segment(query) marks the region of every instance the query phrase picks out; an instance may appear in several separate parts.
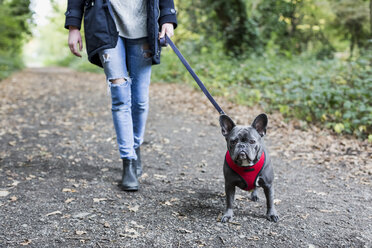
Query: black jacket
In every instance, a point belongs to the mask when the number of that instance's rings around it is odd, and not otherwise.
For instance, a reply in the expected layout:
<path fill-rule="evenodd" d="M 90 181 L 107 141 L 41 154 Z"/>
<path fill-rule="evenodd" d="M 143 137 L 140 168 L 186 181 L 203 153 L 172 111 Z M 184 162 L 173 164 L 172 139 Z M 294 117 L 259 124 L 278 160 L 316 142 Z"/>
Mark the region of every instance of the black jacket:
<path fill-rule="evenodd" d="M 115 25 L 113 12 L 109 0 L 68 0 L 68 6 L 65 14 L 66 18 L 65 25 L 66 30 L 70 26 L 74 26 L 80 29 L 82 20 L 84 15 L 84 28 L 87 52 L 89 61 L 92 63 L 102 67 L 101 61 L 98 56 L 98 52 L 102 50 L 115 47 L 118 39 L 118 32 Z M 174 8 L 174 4 L 173 0 L 147 0 L 147 26 L 148 40 L 152 54 L 153 64 L 160 64 L 160 58 L 161 46 L 159 45 L 158 36 L 159 28 L 165 23 L 173 23 L 175 29 L 177 26 L 176 11 Z"/>

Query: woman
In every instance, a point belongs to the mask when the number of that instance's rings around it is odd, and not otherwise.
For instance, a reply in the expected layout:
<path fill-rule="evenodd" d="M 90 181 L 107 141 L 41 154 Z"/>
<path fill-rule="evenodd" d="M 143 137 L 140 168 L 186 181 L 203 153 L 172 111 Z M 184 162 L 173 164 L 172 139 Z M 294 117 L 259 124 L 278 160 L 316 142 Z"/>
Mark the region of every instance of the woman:
<path fill-rule="evenodd" d="M 140 147 L 143 141 L 148 110 L 149 89 L 151 70 L 151 64 L 160 64 L 160 48 L 158 40 L 166 35 L 173 36 L 173 32 L 177 25 L 176 14 L 173 0 L 78 0 L 68 0 L 65 26 L 69 31 L 68 44 L 72 53 L 81 58 L 82 42 L 80 31 L 82 19 L 84 15 L 84 30 L 89 62 L 104 68 L 112 99 L 112 114 L 120 156 L 123 162 L 123 172 L 121 184 L 122 189 L 128 191 L 137 191 L 139 187 L 138 178 L 142 173 Z"/>

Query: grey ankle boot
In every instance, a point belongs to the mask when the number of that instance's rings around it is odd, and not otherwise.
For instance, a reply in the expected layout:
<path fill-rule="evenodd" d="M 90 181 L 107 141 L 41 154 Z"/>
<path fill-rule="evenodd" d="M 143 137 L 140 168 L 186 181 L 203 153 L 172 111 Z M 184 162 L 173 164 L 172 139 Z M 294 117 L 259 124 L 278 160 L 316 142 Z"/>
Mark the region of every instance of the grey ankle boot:
<path fill-rule="evenodd" d="M 135 165 L 135 160 L 122 159 L 123 161 L 123 170 L 121 186 L 123 190 L 128 191 L 137 191 L 139 188 L 139 183 L 137 177 L 137 171 Z"/>
<path fill-rule="evenodd" d="M 141 158 L 140 147 L 136 148 L 135 151 L 137 156 L 137 160 L 134 161 L 136 166 L 135 165 L 136 169 L 137 177 L 141 177 L 142 175 L 142 171 Z"/>

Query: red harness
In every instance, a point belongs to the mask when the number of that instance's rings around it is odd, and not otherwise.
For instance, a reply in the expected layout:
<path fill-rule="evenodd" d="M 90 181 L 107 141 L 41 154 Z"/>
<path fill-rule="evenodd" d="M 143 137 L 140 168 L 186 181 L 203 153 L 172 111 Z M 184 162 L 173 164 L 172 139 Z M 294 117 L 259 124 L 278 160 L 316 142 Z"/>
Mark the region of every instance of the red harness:
<path fill-rule="evenodd" d="M 265 153 L 263 152 L 260 159 L 259 160 L 256 164 L 250 167 L 244 167 L 236 165 L 232 159 L 229 153 L 229 151 L 227 151 L 226 156 L 226 160 L 229 167 L 242 177 L 242 178 L 246 183 L 247 187 L 243 189 L 247 191 L 253 190 L 256 186 L 255 182 L 256 184 L 257 177 L 259 173 L 262 169 L 265 162 Z"/>

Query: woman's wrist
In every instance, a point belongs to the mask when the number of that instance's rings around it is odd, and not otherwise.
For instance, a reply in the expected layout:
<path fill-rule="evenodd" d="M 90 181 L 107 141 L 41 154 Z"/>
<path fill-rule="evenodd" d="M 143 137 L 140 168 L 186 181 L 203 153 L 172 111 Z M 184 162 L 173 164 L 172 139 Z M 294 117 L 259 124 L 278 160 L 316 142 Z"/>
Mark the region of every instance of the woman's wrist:
<path fill-rule="evenodd" d="M 74 26 L 71 26 L 70 24 L 69 28 L 70 32 L 72 30 L 78 30 L 78 27 Z"/>

